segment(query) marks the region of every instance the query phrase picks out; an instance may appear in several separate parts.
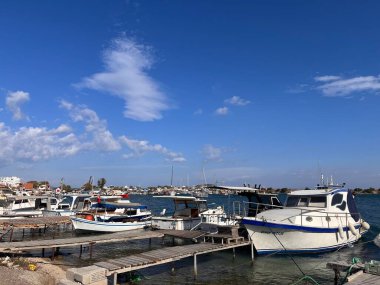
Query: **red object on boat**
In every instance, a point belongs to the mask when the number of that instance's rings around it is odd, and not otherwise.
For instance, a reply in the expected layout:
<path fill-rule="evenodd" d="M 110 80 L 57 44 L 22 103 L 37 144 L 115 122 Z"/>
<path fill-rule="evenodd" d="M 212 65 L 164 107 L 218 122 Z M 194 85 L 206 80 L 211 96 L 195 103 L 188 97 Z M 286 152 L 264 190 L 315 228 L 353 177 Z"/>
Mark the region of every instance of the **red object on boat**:
<path fill-rule="evenodd" d="M 122 194 L 121 197 L 124 198 L 128 198 L 128 194 Z"/>
<path fill-rule="evenodd" d="M 94 221 L 95 220 L 93 215 L 89 214 L 85 216 L 86 221 L 87 220 Z"/>
<path fill-rule="evenodd" d="M 101 203 L 101 199 L 99 195 L 97 198 L 97 202 L 100 203 Z"/>

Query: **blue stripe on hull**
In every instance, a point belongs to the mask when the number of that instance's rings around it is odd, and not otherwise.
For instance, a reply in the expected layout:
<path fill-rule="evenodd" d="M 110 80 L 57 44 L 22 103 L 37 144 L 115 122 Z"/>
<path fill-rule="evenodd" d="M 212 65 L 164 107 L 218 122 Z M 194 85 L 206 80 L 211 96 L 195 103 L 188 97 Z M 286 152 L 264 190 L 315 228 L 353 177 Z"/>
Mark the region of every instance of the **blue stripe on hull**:
<path fill-rule="evenodd" d="M 294 230 L 310 232 L 319 233 L 335 233 L 339 231 L 339 229 L 337 228 L 326 228 L 310 227 L 294 225 L 284 224 L 280 224 L 274 223 L 255 220 L 246 219 L 242 219 L 242 224 L 246 225 L 250 225 L 263 227 L 270 228 L 276 228 Z M 349 227 L 343 227 L 343 231 L 349 231 Z M 355 226 L 356 229 L 360 228 L 360 224 Z"/>

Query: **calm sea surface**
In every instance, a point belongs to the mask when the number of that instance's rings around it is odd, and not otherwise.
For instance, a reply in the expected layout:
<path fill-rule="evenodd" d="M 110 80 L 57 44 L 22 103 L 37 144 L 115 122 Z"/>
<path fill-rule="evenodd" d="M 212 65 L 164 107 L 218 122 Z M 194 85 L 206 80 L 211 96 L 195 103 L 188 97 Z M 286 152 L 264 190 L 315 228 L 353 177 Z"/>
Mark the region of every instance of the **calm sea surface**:
<path fill-rule="evenodd" d="M 194 282 L 193 275 L 193 259 L 189 258 L 181 261 L 177 261 L 173 264 L 162 265 L 139 271 L 145 278 L 139 284 L 290 284 L 298 280 L 303 275 L 288 255 L 258 256 L 252 265 L 250 258 L 250 248 L 236 250 L 236 256 L 235 260 L 231 251 L 226 251 L 205 255 L 198 256 L 198 278 Z M 356 199 L 359 211 L 363 217 L 371 226 L 370 231 L 356 244 L 351 248 L 344 248 L 338 251 L 323 254 L 303 255 L 293 255 L 293 258 L 304 273 L 311 276 L 321 284 L 333 284 L 333 271 L 325 268 L 328 261 L 344 261 L 351 262 L 353 257 L 359 257 L 363 260 L 368 261 L 372 259 L 380 260 L 380 249 L 371 241 L 380 233 L 380 195 L 357 195 Z M 86 253 L 82 259 L 78 259 L 78 249 L 65 249 L 57 262 L 71 266 L 84 266 L 100 260 L 111 258 L 123 257 L 127 255 L 162 247 L 161 239 L 153 240 L 151 244 L 147 241 L 137 241 L 95 246 L 93 260 L 89 260 Z M 151 196 L 131 195 L 129 200 L 147 205 L 156 215 L 165 207 L 168 213 L 173 211 L 172 200 L 155 198 Z M 245 197 L 235 196 L 210 195 L 207 199 L 210 205 L 220 205 L 232 211 L 232 202 L 237 200 L 244 201 Z M 171 245 L 171 241 L 167 240 L 166 246 Z M 171 271 L 174 264 L 175 271 Z M 68 233 L 72 235 L 76 233 Z"/>

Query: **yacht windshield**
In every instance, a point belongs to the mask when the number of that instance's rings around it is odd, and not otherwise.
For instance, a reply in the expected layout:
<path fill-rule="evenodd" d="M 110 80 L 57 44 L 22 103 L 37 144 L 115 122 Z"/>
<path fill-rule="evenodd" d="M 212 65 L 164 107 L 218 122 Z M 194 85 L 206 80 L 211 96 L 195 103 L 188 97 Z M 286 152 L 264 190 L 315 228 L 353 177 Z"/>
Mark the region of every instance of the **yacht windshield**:
<path fill-rule="evenodd" d="M 288 198 L 286 202 L 286 207 L 312 207 L 325 208 L 326 206 L 326 196 L 309 196 L 311 197 L 305 196 L 288 196 Z"/>

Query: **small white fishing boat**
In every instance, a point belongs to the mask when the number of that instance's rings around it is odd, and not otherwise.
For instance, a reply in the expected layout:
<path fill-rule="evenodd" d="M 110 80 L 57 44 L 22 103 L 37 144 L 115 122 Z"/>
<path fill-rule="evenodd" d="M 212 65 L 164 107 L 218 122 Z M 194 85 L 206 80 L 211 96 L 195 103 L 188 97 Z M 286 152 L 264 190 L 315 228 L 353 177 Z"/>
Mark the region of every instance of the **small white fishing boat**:
<path fill-rule="evenodd" d="M 219 206 L 215 208 L 208 208 L 207 200 L 201 199 L 191 196 L 156 196 L 156 198 L 173 199 L 174 207 L 174 211 L 173 215 L 165 215 L 166 209 L 164 209 L 160 216 L 152 216 L 152 228 L 159 229 L 187 230 L 191 230 L 199 227 L 203 230 L 207 230 L 215 227 L 215 225 L 228 226 L 237 224 L 237 221 L 229 218 L 222 207 Z M 210 227 L 211 224 L 214 227 Z"/>
<path fill-rule="evenodd" d="M 112 213 L 82 212 L 78 213 L 74 216 L 70 217 L 73 224 L 75 230 L 89 231 L 104 232 L 115 232 L 132 230 L 141 229 L 146 227 L 150 225 L 151 212 L 143 204 L 138 206 L 129 208 L 123 208 L 117 209 Z"/>
<path fill-rule="evenodd" d="M 278 252 L 283 253 L 291 252 L 296 253 L 319 252 L 334 250 L 351 244 L 359 240 L 362 235 L 369 230 L 369 224 L 363 220 L 357 210 L 352 190 L 349 190 L 343 186 L 319 186 L 315 189 L 311 190 L 303 190 L 293 191 L 287 195 L 287 199 L 284 206 L 279 206 L 262 204 L 258 204 L 257 209 L 269 206 L 272 208 L 261 212 L 252 213 L 243 218 L 242 223 L 246 228 L 250 238 L 253 242 L 258 254 L 265 254 Z"/>

